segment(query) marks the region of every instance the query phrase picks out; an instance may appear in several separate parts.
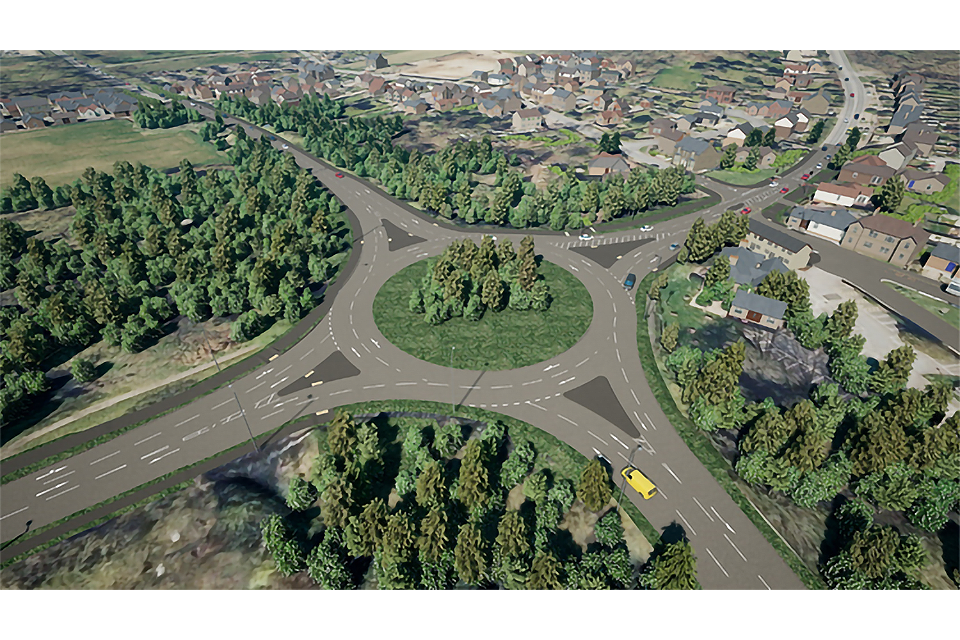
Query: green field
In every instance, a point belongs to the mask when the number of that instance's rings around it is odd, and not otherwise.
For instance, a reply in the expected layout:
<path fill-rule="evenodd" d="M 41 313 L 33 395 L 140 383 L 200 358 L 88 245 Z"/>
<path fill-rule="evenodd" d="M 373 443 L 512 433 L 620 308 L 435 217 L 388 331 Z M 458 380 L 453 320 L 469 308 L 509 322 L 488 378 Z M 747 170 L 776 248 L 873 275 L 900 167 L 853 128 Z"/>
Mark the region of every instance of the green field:
<path fill-rule="evenodd" d="M 779 172 L 775 169 L 760 169 L 762 170 L 746 171 L 718 170 L 708 172 L 706 176 L 727 183 L 737 185 L 752 185 L 762 181 L 766 182 Z"/>
<path fill-rule="evenodd" d="M 53 127 L 42 130 L 3 134 L 3 162 L 0 168 L 0 187 L 5 188 L 11 184 L 14 172 L 29 178 L 41 175 L 52 186 L 69 183 L 78 178 L 84 169 L 91 166 L 102 171 L 111 171 L 115 161 L 126 160 L 132 163 L 140 162 L 158 169 L 176 167 L 183 158 L 188 158 L 195 166 L 226 162 L 226 156 L 209 144 L 202 142 L 193 130 L 198 125 L 190 125 L 164 130 L 141 130 L 128 120 L 108 120 Z"/>
<path fill-rule="evenodd" d="M 654 78 L 649 83 L 654 86 L 682 90 L 693 90 L 702 79 L 702 74 L 697 71 L 693 71 L 688 68 L 689 64 L 685 66 L 675 66 L 658 71 Z"/>
<path fill-rule="evenodd" d="M 105 51 L 101 52 L 76 52 L 79 59 L 85 59 L 96 66 L 102 66 L 111 73 L 116 72 L 133 75 L 149 73 L 180 71 L 200 67 L 207 67 L 211 65 L 234 64 L 245 62 L 263 62 L 268 63 L 279 60 L 286 60 L 297 54 L 291 51 Z"/>
<path fill-rule="evenodd" d="M 377 294 L 373 306 L 373 315 L 379 329 L 395 346 L 420 359 L 443 366 L 451 366 L 451 347 L 456 347 L 453 365 L 457 369 L 480 370 L 505 370 L 523 367 L 547 360 L 571 348 L 582 337 L 591 323 L 593 312 L 592 301 L 584 286 L 572 275 L 560 267 L 545 261 L 539 267 L 550 289 L 553 301 L 546 312 L 504 310 L 498 313 L 487 311 L 480 321 L 473 322 L 457 316 L 438 326 L 430 326 L 422 316 L 408 311 L 408 302 L 411 292 L 426 272 L 428 262 L 422 261 L 409 266 L 390 278 Z"/>
<path fill-rule="evenodd" d="M 27 95 L 45 96 L 52 92 L 85 89 L 108 86 L 110 82 L 82 69 L 76 68 L 61 58 L 53 55 L 33 56 L 15 56 L 5 55 L 0 57 L 0 81 L 3 97 Z"/>

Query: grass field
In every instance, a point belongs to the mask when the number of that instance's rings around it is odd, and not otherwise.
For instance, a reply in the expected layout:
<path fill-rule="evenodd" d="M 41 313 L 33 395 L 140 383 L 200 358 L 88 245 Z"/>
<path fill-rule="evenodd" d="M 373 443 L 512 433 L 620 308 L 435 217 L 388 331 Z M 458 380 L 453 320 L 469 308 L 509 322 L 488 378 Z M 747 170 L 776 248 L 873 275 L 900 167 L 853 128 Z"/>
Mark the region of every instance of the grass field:
<path fill-rule="evenodd" d="M 0 171 L 0 188 L 10 186 L 14 172 L 29 178 L 42 175 L 51 187 L 68 183 L 78 178 L 84 169 L 91 166 L 102 171 L 111 171 L 115 161 L 126 160 L 132 163 L 141 162 L 154 168 L 161 169 L 177 166 L 183 158 L 187 158 L 196 166 L 226 161 L 226 155 L 217 151 L 211 144 L 203 143 L 193 130 L 198 125 L 187 125 L 173 129 L 141 130 L 128 120 L 107 120 L 52 127 L 42 130 L 3 134 L 3 162 Z"/>
<path fill-rule="evenodd" d="M 766 182 L 779 172 L 775 169 L 761 169 L 748 172 L 744 171 L 718 170 L 707 172 L 708 176 L 722 182 L 737 185 L 752 185 L 762 181 Z"/>
<path fill-rule="evenodd" d="M 684 90 L 693 90 L 702 79 L 703 77 L 701 73 L 688 69 L 689 65 L 683 66 L 675 66 L 665 69 L 660 70 L 651 81 L 650 84 L 654 86 L 673 89 Z"/>
<path fill-rule="evenodd" d="M 955 306 L 930 298 L 915 291 L 890 282 L 884 282 L 906 297 L 925 309 L 959 329 L 960 329 L 960 310 Z M 949 294 L 944 293 L 943 297 L 948 298 Z"/>
<path fill-rule="evenodd" d="M 108 86 L 110 82 L 92 73 L 75 67 L 58 56 L 51 55 L 37 56 L 8 56 L 0 56 L 0 79 L 2 79 L 2 92 L 5 97 L 23 95 L 45 96 L 52 92 L 85 89 Z"/>
<path fill-rule="evenodd" d="M 259 62 L 268 64 L 279 61 L 284 61 L 297 54 L 292 51 L 205 51 L 104 51 L 99 53 L 106 57 L 98 57 L 85 52 L 77 52 L 79 58 L 87 58 L 92 64 L 103 67 L 110 72 L 117 72 L 130 75 L 155 73 L 164 71 L 171 72 L 223 64 L 235 64 L 245 62 Z"/>
<path fill-rule="evenodd" d="M 588 329 L 593 313 L 592 301 L 584 286 L 573 276 L 560 267 L 545 261 L 539 266 L 554 300 L 546 312 L 504 310 L 498 313 L 487 311 L 480 321 L 473 322 L 457 316 L 436 327 L 428 324 L 422 316 L 408 311 L 408 300 L 412 291 L 426 272 L 428 262 L 422 261 L 409 266 L 393 276 L 378 292 L 373 305 L 373 315 L 379 329 L 395 346 L 420 359 L 443 366 L 450 366 L 452 346 L 456 348 L 453 366 L 458 369 L 479 370 L 505 370 L 523 367 L 547 360 L 571 348 Z"/>

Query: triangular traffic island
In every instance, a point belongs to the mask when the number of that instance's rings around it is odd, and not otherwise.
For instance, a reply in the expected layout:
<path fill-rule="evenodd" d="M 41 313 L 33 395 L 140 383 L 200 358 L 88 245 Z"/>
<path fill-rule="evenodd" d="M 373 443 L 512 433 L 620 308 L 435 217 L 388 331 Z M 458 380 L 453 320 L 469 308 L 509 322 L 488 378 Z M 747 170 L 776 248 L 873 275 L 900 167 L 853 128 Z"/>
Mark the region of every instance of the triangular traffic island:
<path fill-rule="evenodd" d="M 608 381 L 605 377 L 601 376 L 563 394 L 564 397 L 580 405 L 616 426 L 633 438 L 638 438 L 640 435 L 636 427 L 628 416 Z"/>
<path fill-rule="evenodd" d="M 614 265 L 618 259 L 643 245 L 654 241 L 653 237 L 632 241 L 602 245 L 591 245 L 579 247 L 571 247 L 569 250 L 588 258 L 608 269 Z"/>
<path fill-rule="evenodd" d="M 389 251 L 396 251 L 424 241 L 424 238 L 412 234 L 384 219 L 381 219 L 381 223 L 387 234 L 388 239 Z"/>
<path fill-rule="evenodd" d="M 358 375 L 360 372 L 340 351 L 336 351 L 315 366 L 309 374 L 301 377 L 287 386 L 281 389 L 277 395 L 280 397 L 315 386 L 319 387 L 321 383 L 326 384 Z"/>

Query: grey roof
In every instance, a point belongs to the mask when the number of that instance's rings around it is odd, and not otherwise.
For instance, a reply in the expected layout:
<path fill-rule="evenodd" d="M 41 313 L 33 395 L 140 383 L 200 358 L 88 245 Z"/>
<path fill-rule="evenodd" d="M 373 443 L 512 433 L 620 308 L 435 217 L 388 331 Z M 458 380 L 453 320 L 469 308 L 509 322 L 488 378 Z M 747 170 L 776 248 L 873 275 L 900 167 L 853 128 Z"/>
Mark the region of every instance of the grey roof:
<path fill-rule="evenodd" d="M 737 257 L 736 264 L 731 264 L 731 276 L 736 284 L 754 287 L 758 285 L 769 272 L 775 270 L 785 274 L 789 269 L 779 257 L 768 258 L 763 255 L 742 247 L 726 247 L 721 250 L 721 254 L 728 258 Z"/>
<path fill-rule="evenodd" d="M 716 104 L 709 104 L 701 107 L 700 110 L 703 113 L 708 113 L 717 115 L 718 117 L 723 115 L 725 109 L 721 106 Z"/>
<path fill-rule="evenodd" d="M 905 127 L 906 125 L 919 119 L 923 109 L 923 103 L 916 105 L 903 105 L 897 109 L 891 120 L 891 126 Z"/>
<path fill-rule="evenodd" d="M 782 319 L 787 307 L 786 303 L 745 291 L 741 289 L 737 291 L 731 305 L 759 313 L 765 316 L 777 319 Z"/>
<path fill-rule="evenodd" d="M 708 149 L 711 145 L 710 141 L 688 136 L 678 142 L 676 146 L 676 151 L 686 151 L 694 155 L 699 155 Z"/>
<path fill-rule="evenodd" d="M 935 246 L 931 252 L 931 255 L 955 263 L 960 263 L 960 247 L 953 245 L 944 243 L 940 243 Z"/>
<path fill-rule="evenodd" d="M 572 95 L 572 93 L 564 89 L 555 89 L 552 95 L 562 99 Z"/>
<path fill-rule="evenodd" d="M 749 222 L 749 231 L 754 234 L 762 238 L 769 240 L 793 253 L 801 251 L 806 246 L 810 246 L 806 242 L 794 238 L 778 230 L 751 218 Z"/>
<path fill-rule="evenodd" d="M 815 222 L 820 225 L 827 226 L 840 230 L 844 230 L 858 218 L 845 209 L 824 210 L 818 209 L 806 208 L 798 206 L 790 212 L 790 216 Z"/>
<path fill-rule="evenodd" d="M 619 167 L 624 170 L 629 167 L 621 155 L 600 155 L 589 161 L 588 166 L 592 168 L 594 167 L 605 168 L 615 168 Z"/>

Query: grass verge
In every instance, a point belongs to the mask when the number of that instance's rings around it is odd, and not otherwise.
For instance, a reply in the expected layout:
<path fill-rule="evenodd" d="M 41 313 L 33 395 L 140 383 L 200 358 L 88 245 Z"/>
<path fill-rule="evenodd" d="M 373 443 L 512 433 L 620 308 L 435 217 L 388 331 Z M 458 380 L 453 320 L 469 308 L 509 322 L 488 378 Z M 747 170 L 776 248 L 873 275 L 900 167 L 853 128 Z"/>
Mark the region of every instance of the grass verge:
<path fill-rule="evenodd" d="M 960 330 L 960 309 L 953 305 L 929 297 L 909 288 L 884 280 L 884 284 L 893 288 L 903 295 L 923 308 L 929 311 L 935 316 L 941 318 Z M 945 297 L 949 294 L 944 294 Z"/>
<path fill-rule="evenodd" d="M 707 197 L 689 201 L 672 207 L 666 207 L 643 212 L 634 216 L 631 221 L 618 220 L 592 225 L 598 233 L 610 233 L 639 227 L 656 222 L 661 222 L 684 216 L 713 206 L 720 202 L 720 197 L 714 194 Z"/>

